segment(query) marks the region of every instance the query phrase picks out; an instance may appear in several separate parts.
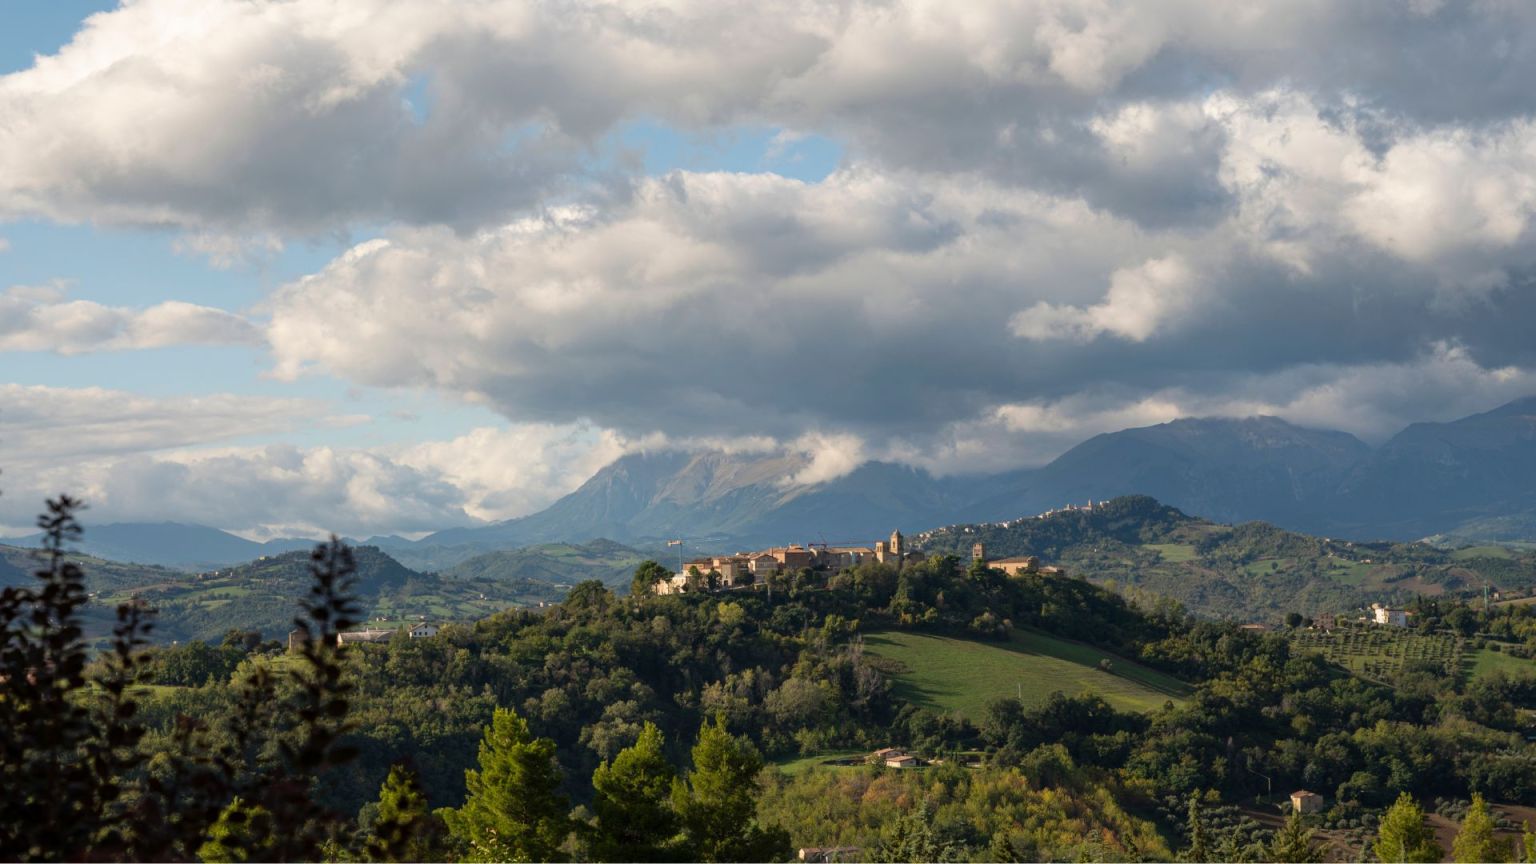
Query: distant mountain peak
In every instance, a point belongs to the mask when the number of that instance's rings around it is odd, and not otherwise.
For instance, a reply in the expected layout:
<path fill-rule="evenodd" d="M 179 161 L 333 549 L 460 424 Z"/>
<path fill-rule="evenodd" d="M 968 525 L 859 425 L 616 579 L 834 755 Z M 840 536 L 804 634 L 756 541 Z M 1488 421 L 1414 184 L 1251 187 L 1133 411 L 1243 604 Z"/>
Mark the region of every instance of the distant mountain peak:
<path fill-rule="evenodd" d="M 1473 415 L 1473 417 L 1500 416 L 1536 416 L 1536 395 L 1514 400 L 1480 415 Z"/>

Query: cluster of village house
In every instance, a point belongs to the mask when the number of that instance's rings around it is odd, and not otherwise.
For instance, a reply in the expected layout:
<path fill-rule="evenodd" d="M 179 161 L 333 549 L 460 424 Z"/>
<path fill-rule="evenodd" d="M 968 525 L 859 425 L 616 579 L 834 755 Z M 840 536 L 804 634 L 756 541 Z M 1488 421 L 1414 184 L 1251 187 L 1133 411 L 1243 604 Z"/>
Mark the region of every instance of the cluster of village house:
<path fill-rule="evenodd" d="M 657 594 L 678 594 L 707 589 L 698 577 L 715 574 L 714 584 L 719 589 L 739 588 L 765 582 L 770 575 L 805 570 L 837 572 L 870 561 L 899 566 L 926 560 L 925 552 L 908 548 L 904 535 L 897 529 L 888 540 L 879 541 L 870 546 L 834 546 L 812 543 L 771 548 L 754 552 L 740 552 L 733 555 L 707 557 L 684 562 L 672 576 L 655 584 L 654 589 Z M 1056 567 L 1041 567 L 1036 556 L 1017 556 L 987 561 L 983 544 L 975 543 L 972 550 L 972 558 L 1009 575 L 1038 572 L 1058 575 L 1065 572 Z"/>

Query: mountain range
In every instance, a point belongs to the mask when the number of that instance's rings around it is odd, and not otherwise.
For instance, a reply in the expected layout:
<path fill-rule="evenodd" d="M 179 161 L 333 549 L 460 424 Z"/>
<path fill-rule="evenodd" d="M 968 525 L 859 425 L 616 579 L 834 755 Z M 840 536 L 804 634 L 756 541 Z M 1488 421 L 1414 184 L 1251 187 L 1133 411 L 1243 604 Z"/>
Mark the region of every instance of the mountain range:
<path fill-rule="evenodd" d="M 938 477 L 915 467 L 871 461 L 836 479 L 811 484 L 793 481 L 809 462 L 798 454 L 663 450 L 626 454 L 541 512 L 484 526 L 448 529 L 415 541 L 394 537 L 365 539 L 417 569 L 446 569 L 487 551 L 604 538 L 652 550 L 675 537 L 702 551 L 793 542 L 868 542 L 898 528 L 911 533 L 953 523 L 996 521 L 1123 495 L 1148 495 L 1192 515 L 1223 522 L 1266 521 L 1287 529 L 1347 539 L 1432 540 L 1446 543 L 1536 541 L 1536 403 L 1536 396 L 1449 423 L 1415 423 L 1376 448 L 1347 433 L 1305 428 L 1274 417 L 1188 419 L 1094 436 L 1044 466 L 990 475 Z M 261 545 L 205 526 L 124 524 L 93 526 L 81 549 L 99 557 L 195 569 L 231 563 L 302 547 L 312 540 L 275 540 Z"/>
<path fill-rule="evenodd" d="M 1536 540 L 1536 397 L 1453 422 L 1414 424 L 1376 448 L 1345 432 L 1304 428 L 1275 417 L 1188 419 L 1094 436 L 1042 467 L 982 476 L 936 477 L 918 468 L 870 461 L 842 477 L 810 485 L 790 481 L 807 463 L 797 456 L 668 451 L 630 453 L 604 468 L 579 488 L 540 513 L 487 526 L 438 532 L 417 544 L 509 545 L 606 537 L 633 544 L 681 538 L 704 545 L 871 540 L 898 528 L 909 533 L 951 523 L 997 521 L 1124 495 L 1147 495 L 1192 515 L 1222 522 L 1264 521 L 1292 530 L 1359 540 L 1439 539 L 1452 542 Z"/>

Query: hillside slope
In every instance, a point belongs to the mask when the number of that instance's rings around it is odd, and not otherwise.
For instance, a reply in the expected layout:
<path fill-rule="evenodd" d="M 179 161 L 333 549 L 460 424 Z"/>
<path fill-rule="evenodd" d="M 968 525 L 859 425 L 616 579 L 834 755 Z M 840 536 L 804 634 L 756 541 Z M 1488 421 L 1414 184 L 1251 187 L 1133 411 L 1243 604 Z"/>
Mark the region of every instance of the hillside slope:
<path fill-rule="evenodd" d="M 1418 423 L 1403 430 L 1355 467 L 1341 484 L 1332 517 L 1343 533 L 1355 535 L 1365 530 L 1384 537 L 1419 537 L 1440 533 L 1487 539 L 1536 539 L 1527 529 L 1536 522 L 1536 398 L 1515 401 L 1494 410 L 1448 423 Z M 1503 522 L 1505 530 L 1492 529 L 1491 523 Z"/>
<path fill-rule="evenodd" d="M 951 553 L 968 560 L 974 543 L 983 543 L 988 559 L 1032 554 L 1091 580 L 1135 593 L 1173 598 L 1197 615 L 1278 624 L 1287 612 L 1357 614 L 1372 602 L 1405 603 L 1415 594 L 1476 594 L 1488 583 L 1492 590 L 1523 593 L 1536 588 L 1536 553 L 1472 549 L 1453 553 L 1421 543 L 1362 543 L 1304 535 L 1259 522 L 1225 525 L 1190 516 L 1145 496 L 1126 496 L 1087 510 L 1073 510 L 999 523 L 960 524 L 913 536 L 913 543 L 933 553 Z"/>
<path fill-rule="evenodd" d="M 1004 641 L 981 641 L 913 631 L 890 630 L 871 633 L 864 639 L 867 652 L 892 663 L 883 669 L 894 677 L 896 698 L 939 712 L 956 712 L 976 723 L 983 721 L 987 704 L 995 699 L 1018 698 L 1028 709 L 1044 705 L 1054 691 L 1070 696 L 1095 693 L 1121 711 L 1153 711 L 1170 701 L 1177 704 L 1190 694 L 1192 688 L 1167 674 L 1150 669 L 1106 651 L 1038 631 L 1017 631 Z M 1111 662 L 1108 672 L 1097 666 L 1102 659 Z"/>
<path fill-rule="evenodd" d="M 650 555 L 608 540 L 597 540 L 587 544 L 544 544 L 513 550 L 491 552 L 474 557 L 441 572 L 445 579 L 490 579 L 501 583 L 524 582 L 530 590 L 537 585 L 547 585 L 551 600 L 562 593 L 561 589 L 589 579 L 597 579 L 610 587 L 627 589 L 637 565 Z"/>
<path fill-rule="evenodd" d="M 177 573 L 174 578 L 149 584 L 121 585 L 102 591 L 96 603 L 104 610 L 137 594 L 158 610 L 153 638 L 158 642 L 178 640 L 217 640 L 230 630 L 260 631 L 266 639 L 282 639 L 291 630 L 297 604 L 309 587 L 309 552 L 290 552 L 227 568 L 194 575 Z M 562 588 L 472 574 L 456 579 L 420 573 L 405 567 L 374 546 L 354 547 L 357 570 L 354 591 L 366 621 L 384 620 L 390 626 L 413 620 L 473 620 L 512 606 L 562 596 Z M 87 566 L 88 586 L 93 583 L 98 567 Z"/>

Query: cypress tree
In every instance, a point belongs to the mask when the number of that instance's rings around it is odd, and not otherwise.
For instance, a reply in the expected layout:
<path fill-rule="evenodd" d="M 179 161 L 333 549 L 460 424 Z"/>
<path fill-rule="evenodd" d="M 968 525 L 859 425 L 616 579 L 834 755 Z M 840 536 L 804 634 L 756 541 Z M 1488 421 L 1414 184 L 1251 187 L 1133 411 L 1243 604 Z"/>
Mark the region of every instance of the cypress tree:
<path fill-rule="evenodd" d="M 1314 831 L 1305 825 L 1300 813 L 1293 811 L 1281 828 L 1276 831 L 1265 851 L 1265 859 L 1276 862 L 1297 862 L 1297 864 L 1308 864 L 1321 861 L 1323 849 L 1312 842 Z"/>
<path fill-rule="evenodd" d="M 1208 841 L 1201 814 L 1198 795 L 1192 795 L 1189 802 L 1186 827 L 1190 840 L 1190 844 L 1183 857 L 1185 861 L 1194 862 L 1206 862 L 1209 856 Z"/>

